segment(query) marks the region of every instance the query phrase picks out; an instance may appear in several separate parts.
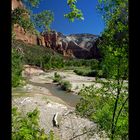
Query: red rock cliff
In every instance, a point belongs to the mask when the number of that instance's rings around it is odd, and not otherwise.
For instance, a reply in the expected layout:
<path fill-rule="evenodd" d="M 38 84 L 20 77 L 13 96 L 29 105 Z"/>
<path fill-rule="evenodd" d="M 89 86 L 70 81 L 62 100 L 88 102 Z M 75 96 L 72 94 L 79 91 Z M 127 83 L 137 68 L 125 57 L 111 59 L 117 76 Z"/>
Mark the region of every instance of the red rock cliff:
<path fill-rule="evenodd" d="M 96 59 L 100 58 L 99 50 L 98 50 L 96 41 L 98 37 L 98 36 L 90 34 L 77 34 L 66 36 L 61 33 L 54 31 L 50 31 L 52 32 L 47 32 L 43 34 L 45 41 L 46 47 L 47 47 L 51 48 L 59 53 L 63 54 L 63 56 L 68 57 L 73 57 L 87 59 L 95 58 Z"/>
<path fill-rule="evenodd" d="M 45 46 L 44 38 L 43 36 L 39 36 L 39 37 L 36 35 L 29 33 L 25 32 L 25 31 L 22 27 L 17 24 L 15 24 L 13 28 L 13 32 L 15 33 L 15 39 L 20 40 L 21 40 L 26 43 L 29 44 L 40 45 Z M 24 8 L 24 7 L 23 3 L 19 0 L 12 0 L 12 10 L 14 10 L 14 9 L 19 7 L 20 8 Z M 30 16 L 27 17 L 30 18 Z"/>
<path fill-rule="evenodd" d="M 12 10 L 15 10 L 13 9 L 20 7 L 18 8 L 23 8 L 24 7 L 23 3 L 19 0 L 12 0 Z"/>

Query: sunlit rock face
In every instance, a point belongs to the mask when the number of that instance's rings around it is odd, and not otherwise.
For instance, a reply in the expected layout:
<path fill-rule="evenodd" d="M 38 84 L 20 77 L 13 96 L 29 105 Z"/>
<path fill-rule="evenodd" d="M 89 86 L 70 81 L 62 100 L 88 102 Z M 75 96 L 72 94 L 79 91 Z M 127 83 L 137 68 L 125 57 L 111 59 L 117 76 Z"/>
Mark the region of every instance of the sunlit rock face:
<path fill-rule="evenodd" d="M 45 44 L 44 37 L 42 36 L 38 36 L 34 34 L 27 32 L 20 26 L 18 24 L 14 24 L 13 29 L 13 31 L 15 35 L 15 39 L 19 40 L 23 40 L 22 41 L 28 44 L 32 44 L 37 45 L 45 46 Z M 23 3 L 19 0 L 12 0 L 12 10 L 13 10 L 17 8 L 25 8 Z M 30 18 L 30 17 L 29 15 L 25 15 L 26 17 L 24 18 Z"/>
<path fill-rule="evenodd" d="M 100 58 L 99 49 L 98 51 L 97 44 L 98 37 L 97 35 L 87 34 L 74 34 L 66 36 L 59 32 L 53 31 L 49 32 L 49 33 L 47 32 L 43 33 L 44 38 L 46 46 L 47 47 L 51 48 L 56 51 L 62 54 L 64 55 L 62 56 L 69 57 L 78 58 L 89 59 L 93 58 L 98 59 Z"/>
<path fill-rule="evenodd" d="M 17 24 L 15 24 L 13 30 L 15 34 L 15 39 L 20 40 L 21 40 L 26 43 L 28 44 L 32 44 L 36 45 L 38 43 L 37 40 L 37 36 L 29 33 L 26 33 L 24 29 L 20 26 Z"/>
<path fill-rule="evenodd" d="M 23 3 L 19 0 L 12 0 L 12 10 L 13 10 L 19 7 L 19 8 L 23 8 L 24 7 Z"/>
<path fill-rule="evenodd" d="M 17 40 L 21 40 L 25 43 L 27 44 L 38 45 L 46 47 L 45 46 L 45 41 L 43 36 L 39 35 L 38 36 L 34 34 L 27 32 L 20 26 L 18 24 L 14 24 L 13 31 L 15 35 L 15 39 Z"/>

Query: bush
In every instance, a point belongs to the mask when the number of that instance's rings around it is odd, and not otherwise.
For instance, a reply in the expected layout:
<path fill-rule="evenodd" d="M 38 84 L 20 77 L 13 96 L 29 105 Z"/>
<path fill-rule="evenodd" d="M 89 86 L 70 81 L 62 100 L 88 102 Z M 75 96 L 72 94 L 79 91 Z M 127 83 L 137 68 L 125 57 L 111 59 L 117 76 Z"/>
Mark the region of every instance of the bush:
<path fill-rule="evenodd" d="M 54 135 L 52 131 L 47 135 L 46 133 L 45 135 L 44 129 L 40 129 L 39 126 L 38 122 L 39 116 L 39 111 L 36 109 L 31 112 L 29 112 L 25 115 L 27 116 L 22 116 L 20 112 L 17 111 L 17 108 L 13 108 L 12 111 L 12 140 L 40 140 L 38 139 L 43 140 L 51 140 L 49 139 L 53 140 L 54 139 Z"/>
<path fill-rule="evenodd" d="M 107 76 L 103 70 L 94 70 L 87 68 L 77 68 L 73 71 L 78 75 L 85 76 L 93 77 L 106 78 L 107 78 Z"/>
<path fill-rule="evenodd" d="M 22 61 L 22 56 L 20 52 L 17 52 L 19 51 L 14 48 L 12 48 L 12 87 L 16 87 L 21 83 L 22 77 L 21 73 L 22 73 L 23 62 Z"/>
<path fill-rule="evenodd" d="M 56 71 L 54 74 L 53 82 L 60 82 L 62 78 L 61 77 Z"/>
<path fill-rule="evenodd" d="M 83 66 L 92 68 L 93 69 L 98 69 L 99 65 L 99 61 L 95 59 L 91 59 L 87 60 L 83 59 L 67 59 L 65 62 L 65 66 L 69 66 L 67 67 L 71 66 L 76 67 L 83 67 Z"/>
<path fill-rule="evenodd" d="M 74 72 L 79 75 L 85 76 L 89 76 L 93 77 L 97 76 L 97 71 L 96 70 L 86 69 L 75 69 Z"/>
<path fill-rule="evenodd" d="M 113 90 L 110 94 L 108 89 L 112 88 L 111 87 L 109 84 L 107 89 L 107 85 L 102 86 L 104 87 L 98 88 L 94 85 L 90 85 L 92 86 L 86 87 L 79 92 L 80 97 L 81 95 L 81 99 L 80 103 L 77 104 L 76 109 L 77 113 L 81 115 L 82 116 L 89 118 L 90 120 L 95 122 L 97 123 L 99 127 L 99 131 L 101 130 L 105 130 L 105 131 L 109 138 L 110 136 L 111 138 L 112 123 L 112 119 L 114 108 L 114 104 L 116 99 L 116 95 L 112 94 Z M 116 111 L 115 122 L 119 113 L 118 119 L 115 125 L 116 130 L 115 131 L 114 140 L 127 139 L 128 137 L 128 100 L 122 109 L 121 113 L 119 114 L 120 111 L 122 106 L 124 102 L 127 98 L 128 94 L 122 91 L 122 92 L 120 95 L 118 102 L 118 106 Z"/>
<path fill-rule="evenodd" d="M 107 74 L 102 70 L 98 70 L 97 72 L 97 76 L 100 78 L 107 78 Z"/>
<path fill-rule="evenodd" d="M 70 91 L 71 91 L 72 86 L 70 82 L 68 81 L 61 81 L 60 85 L 61 83 L 61 87 L 63 90 Z"/>

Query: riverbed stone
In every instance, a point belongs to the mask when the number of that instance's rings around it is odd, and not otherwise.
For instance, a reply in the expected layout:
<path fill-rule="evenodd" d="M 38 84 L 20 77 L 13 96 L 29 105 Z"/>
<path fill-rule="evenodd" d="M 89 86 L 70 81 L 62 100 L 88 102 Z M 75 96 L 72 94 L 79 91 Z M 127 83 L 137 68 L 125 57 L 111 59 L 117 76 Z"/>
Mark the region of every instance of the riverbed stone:
<path fill-rule="evenodd" d="M 69 140 L 73 138 L 75 140 L 108 140 L 106 136 L 100 138 L 99 134 L 97 132 L 97 124 L 94 123 L 85 118 L 79 117 L 81 116 L 76 115 L 74 107 L 70 106 L 59 98 L 52 95 L 49 90 L 43 87 L 37 86 L 35 86 L 31 84 L 27 84 L 27 85 L 23 87 L 27 93 L 23 96 L 19 96 L 19 97 L 14 96 L 15 93 L 11 93 L 13 94 L 12 99 L 12 106 L 15 107 L 15 106 L 25 115 L 27 112 L 32 111 L 36 108 L 38 108 L 40 112 L 40 117 L 39 122 L 40 128 L 44 128 L 45 132 L 45 133 L 49 133 L 51 129 L 52 130 L 54 131 L 56 137 L 62 140 Z M 84 86 L 92 84 L 96 84 L 94 82 L 95 78 L 93 76 L 92 78 L 79 76 L 77 75 L 72 71 L 59 71 L 58 74 L 60 74 L 63 78 L 63 80 L 67 80 L 71 82 L 72 83 L 73 93 L 78 91 L 83 85 L 84 83 Z M 49 72 L 43 73 L 35 75 L 36 74 L 34 74 L 29 77 L 25 77 L 29 80 L 33 82 L 42 83 L 48 83 L 48 82 L 52 83 L 52 79 L 56 71 L 51 71 Z M 59 115 L 60 113 L 61 119 L 60 127 L 58 128 L 53 127 L 53 125 L 52 120 L 55 113 L 57 113 L 58 111 Z M 94 132 L 92 136 L 90 137 L 91 132 L 85 132 L 91 129 L 93 133 Z M 15 94 L 19 94 L 21 93 L 17 93 Z"/>

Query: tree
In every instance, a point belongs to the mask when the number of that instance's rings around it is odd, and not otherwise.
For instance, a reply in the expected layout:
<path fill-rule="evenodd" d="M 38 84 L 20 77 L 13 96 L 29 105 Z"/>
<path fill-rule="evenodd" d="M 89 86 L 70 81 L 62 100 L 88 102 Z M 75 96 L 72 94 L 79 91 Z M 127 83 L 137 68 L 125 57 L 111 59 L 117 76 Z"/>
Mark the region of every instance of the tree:
<path fill-rule="evenodd" d="M 43 30 L 43 31 L 51 29 L 50 28 L 50 26 L 54 19 L 53 13 L 51 11 L 45 10 L 46 11 L 42 11 L 42 12 L 37 14 L 33 14 L 32 19 L 34 23 L 36 28 Z"/>
<path fill-rule="evenodd" d="M 111 137 L 113 140 L 114 136 L 115 130 L 119 115 L 120 112 L 121 114 L 121 110 L 117 115 L 118 102 L 120 97 L 122 93 L 122 88 L 124 81 L 124 79 L 128 79 L 128 1 L 126 0 L 122 1 L 118 0 L 112 0 L 112 2 L 110 3 L 108 2 L 105 6 L 104 11 L 108 11 L 107 12 L 104 16 L 107 26 L 107 28 L 105 32 L 103 34 L 104 39 L 102 44 L 101 47 L 104 52 L 105 50 L 104 61 L 104 69 L 105 67 L 108 71 L 108 75 L 110 75 L 110 77 L 116 80 L 117 80 L 117 86 L 116 84 L 117 94 L 114 106 L 112 121 L 111 133 L 112 135 Z M 126 99 L 128 100 L 128 97 L 126 97 L 123 102 L 122 100 L 122 107 L 125 102 L 126 104 Z M 111 8 L 109 11 L 108 9 L 110 6 L 111 4 Z M 118 118 L 117 116 L 118 114 Z"/>
<path fill-rule="evenodd" d="M 74 21 L 74 19 L 77 19 L 75 18 L 80 19 L 84 19 L 83 16 L 82 11 L 77 8 L 76 5 L 77 0 L 67 0 L 67 4 L 70 8 L 70 12 L 68 14 L 64 14 L 65 17 L 69 19 L 71 20 L 69 21 Z M 37 7 L 41 1 L 42 0 L 20 0 L 26 5 L 27 9 L 31 9 Z"/>
<path fill-rule="evenodd" d="M 128 23 L 128 1 L 126 0 L 122 1 L 118 0 L 102 0 L 98 7 L 104 18 L 105 19 L 106 27 L 105 31 L 102 34 L 102 40 L 100 43 L 99 47 L 102 53 L 103 58 L 101 63 L 102 65 L 103 72 L 105 72 L 107 76 L 107 80 L 100 80 L 99 78 L 97 82 L 101 83 L 99 88 L 93 86 L 88 88 L 81 91 L 80 93 L 83 97 L 81 103 L 77 106 L 77 110 L 83 115 L 88 117 L 93 120 L 97 121 L 99 124 L 101 129 L 106 130 L 108 136 L 112 139 L 128 139 L 128 84 L 126 80 L 128 80 Z"/>

